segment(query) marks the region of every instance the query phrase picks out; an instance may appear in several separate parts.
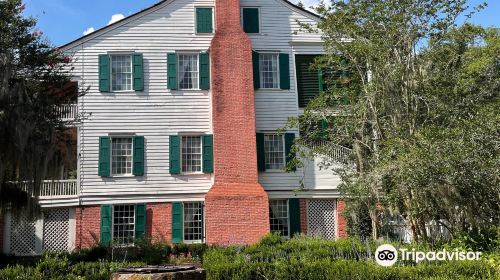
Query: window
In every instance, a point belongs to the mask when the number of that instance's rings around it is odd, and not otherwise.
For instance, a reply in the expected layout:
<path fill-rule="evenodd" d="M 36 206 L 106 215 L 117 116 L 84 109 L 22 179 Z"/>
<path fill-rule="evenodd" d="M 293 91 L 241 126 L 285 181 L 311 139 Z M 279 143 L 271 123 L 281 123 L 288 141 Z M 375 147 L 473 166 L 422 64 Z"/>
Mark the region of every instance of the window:
<path fill-rule="evenodd" d="M 118 244 L 125 245 L 129 245 L 133 243 L 135 236 L 135 205 L 113 205 L 113 241 Z"/>
<path fill-rule="evenodd" d="M 196 33 L 213 33 L 213 15 L 212 8 L 203 8 L 199 7 L 201 8 L 196 8 Z"/>
<path fill-rule="evenodd" d="M 183 237 L 185 242 L 203 242 L 203 202 L 185 202 L 184 205 L 184 232 Z"/>
<path fill-rule="evenodd" d="M 182 136 L 181 147 L 182 169 L 182 173 L 194 173 L 202 171 L 202 145 L 201 136 Z"/>
<path fill-rule="evenodd" d="M 283 135 L 267 134 L 264 137 L 265 164 L 266 169 L 280 169 L 284 168 L 285 164 L 285 157 L 284 146 Z"/>
<path fill-rule="evenodd" d="M 269 200 L 270 226 L 270 231 L 279 233 L 285 237 L 289 237 L 289 215 L 288 202 L 285 198 L 281 200 Z"/>
<path fill-rule="evenodd" d="M 178 54 L 178 65 L 179 89 L 199 89 L 199 79 L 198 58 L 198 54 Z"/>
<path fill-rule="evenodd" d="M 110 55 L 111 63 L 111 87 L 112 91 L 132 91 L 132 62 L 131 55 Z"/>
<path fill-rule="evenodd" d="M 111 155 L 111 165 L 112 175 L 132 175 L 132 138 L 130 137 L 123 138 L 113 137 L 111 140 L 112 144 Z"/>
<path fill-rule="evenodd" d="M 271 54 L 259 53 L 260 81 L 260 87 L 270 89 L 277 89 L 280 87 L 279 80 L 279 63 L 278 54 Z"/>
<path fill-rule="evenodd" d="M 259 10 L 259 8 L 242 8 L 242 24 L 244 32 L 249 33 L 259 33 L 260 31 Z"/>

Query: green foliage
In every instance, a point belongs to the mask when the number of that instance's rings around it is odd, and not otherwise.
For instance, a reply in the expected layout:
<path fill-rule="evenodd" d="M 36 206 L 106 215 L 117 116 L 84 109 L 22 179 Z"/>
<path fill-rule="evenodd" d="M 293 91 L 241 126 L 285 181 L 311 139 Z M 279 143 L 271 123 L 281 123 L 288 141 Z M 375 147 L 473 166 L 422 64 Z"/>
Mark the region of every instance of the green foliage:
<path fill-rule="evenodd" d="M 40 30 L 36 29 L 36 19 L 23 17 L 24 6 L 21 0 L 6 0 L 0 2 L 0 210 L 10 205 L 15 209 L 26 210 L 36 210 L 36 203 L 40 182 L 45 177 L 52 162 L 62 159 L 64 155 L 56 146 L 64 136 L 64 123 L 55 109 L 59 105 L 70 103 L 76 98 L 76 94 L 67 94 L 67 86 L 70 79 L 66 72 L 71 69 L 70 58 L 51 46 Z M 22 191 L 8 181 L 34 181 L 29 187 L 27 192 Z"/>
<path fill-rule="evenodd" d="M 216 247 L 209 248 L 204 257 L 203 267 L 207 270 L 207 279 L 497 279 L 500 275 L 493 265 L 487 261 L 463 261 L 411 264 L 387 268 L 377 265 L 372 259 L 376 245 L 372 243 L 364 243 L 351 239 L 332 241 L 301 237 L 278 241 L 273 235 L 264 238 L 261 243 L 249 246 L 224 248 Z"/>
<path fill-rule="evenodd" d="M 435 242 L 445 236 L 427 235 L 429 223 L 437 223 L 453 236 L 471 230 L 481 230 L 500 224 L 499 154 L 500 148 L 498 144 L 500 103 L 498 99 L 500 88 L 500 30 L 486 29 L 468 24 L 457 26 L 456 20 L 467 8 L 467 1 L 429 0 L 420 1 L 364 0 L 345 1 L 332 1 L 329 6 L 321 4 L 317 10 L 323 17 L 317 28 L 322 32 L 327 53 L 312 66 L 321 69 L 325 75 L 326 89 L 305 108 L 303 116 L 291 119 L 288 125 L 302 128 L 301 138 L 296 141 L 297 150 L 308 151 L 314 156 L 327 154 L 338 145 L 353 147 L 352 159 L 355 164 L 333 169 L 344 179 L 340 189 L 346 197 L 346 217 L 354 233 L 363 237 L 370 228 L 372 238 L 377 240 L 384 225 L 383 217 L 399 216 L 409 225 L 415 239 Z M 333 157 L 325 160 L 320 166 L 329 168 L 343 161 Z M 332 126 L 322 127 L 315 125 L 321 120 L 335 118 Z M 323 145 L 313 145 L 319 137 Z M 315 27 L 303 25 L 308 30 L 315 31 Z M 347 97 L 350 102 L 338 102 Z"/>
<path fill-rule="evenodd" d="M 66 255 L 44 255 L 37 263 L 35 267 L 18 265 L 10 266 L 0 270 L 0 280 L 21 279 L 31 280 L 40 279 L 77 279 L 100 280 L 108 280 L 115 271 L 123 267 L 136 267 L 143 266 L 145 263 L 135 263 L 125 262 L 121 263 L 113 262 L 80 262 L 72 263 Z"/>

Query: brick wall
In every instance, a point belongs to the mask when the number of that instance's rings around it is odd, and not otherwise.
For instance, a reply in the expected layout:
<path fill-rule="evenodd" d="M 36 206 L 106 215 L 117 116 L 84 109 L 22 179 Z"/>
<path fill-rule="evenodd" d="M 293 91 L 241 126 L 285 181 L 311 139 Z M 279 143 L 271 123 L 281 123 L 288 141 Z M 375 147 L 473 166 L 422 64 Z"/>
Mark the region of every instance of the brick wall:
<path fill-rule="evenodd" d="M 86 248 L 98 245 L 99 241 L 100 233 L 100 206 L 84 206 L 76 208 L 76 236 L 75 238 L 76 248 Z"/>
<path fill-rule="evenodd" d="M 229 185 L 218 185 L 212 188 L 205 199 L 207 244 L 229 245 L 234 244 L 249 244 L 257 242 L 264 235 L 269 232 L 269 219 L 268 198 L 267 194 L 258 183 L 252 187 L 248 184 L 238 185 L 234 183 Z"/>
<path fill-rule="evenodd" d="M 307 199 L 299 199 L 300 211 L 300 232 L 303 234 L 307 235 Z"/>
<path fill-rule="evenodd" d="M 171 203 L 148 203 L 146 209 L 147 213 L 146 214 L 147 219 L 146 222 L 146 237 L 153 240 L 162 241 L 166 241 L 170 242 L 172 237 L 172 219 L 171 214 L 172 212 Z"/>
<path fill-rule="evenodd" d="M 341 200 L 337 200 L 337 234 L 338 238 L 346 238 L 347 236 L 347 222 L 344 216 L 345 202 Z"/>
<path fill-rule="evenodd" d="M 255 121 L 252 55 L 252 46 L 247 34 L 243 32 L 240 23 L 240 0 L 216 0 L 216 17 L 217 29 L 210 46 L 211 62 L 212 111 L 214 142 L 214 184 L 205 197 L 206 236 L 208 244 L 244 244 L 257 242 L 263 235 L 269 232 L 269 220 L 268 197 L 266 193 L 258 182 Z"/>

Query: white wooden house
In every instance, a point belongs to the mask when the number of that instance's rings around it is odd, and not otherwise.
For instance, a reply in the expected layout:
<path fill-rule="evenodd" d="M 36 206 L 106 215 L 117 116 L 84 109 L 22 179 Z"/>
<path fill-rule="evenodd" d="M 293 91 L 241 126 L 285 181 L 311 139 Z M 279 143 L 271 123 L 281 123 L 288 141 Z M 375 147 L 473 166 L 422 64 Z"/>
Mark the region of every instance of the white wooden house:
<path fill-rule="evenodd" d="M 69 250 L 108 242 L 129 244 L 141 237 L 161 238 L 168 242 L 248 243 L 270 231 L 277 231 L 288 237 L 299 232 L 333 239 L 346 235 L 345 222 L 340 214 L 344 204 L 338 202 L 340 178 L 331 170 L 321 170 L 315 161 L 292 172 L 284 172 L 284 166 L 291 157 L 290 144 L 299 134 L 298 128 L 279 135 L 276 131 L 284 127 L 288 117 L 299 115 L 308 100 L 319 93 L 318 76 L 308 67 L 314 57 L 324 52 L 321 35 L 306 32 L 300 28 L 299 22 L 313 24 L 320 20 L 319 16 L 283 0 L 165 0 L 126 18 L 62 46 L 62 50 L 72 56 L 74 81 L 82 88 L 89 87 L 89 91 L 78 99 L 77 109 L 82 118 L 77 127 L 77 180 L 46 181 L 47 195 L 40 196 L 44 214 L 35 222 L 8 214 L 4 218 L 3 252 L 21 255 L 37 254 L 45 250 Z M 237 184 L 239 189 L 230 191 L 226 200 L 220 192 L 213 192 L 217 199 L 206 199 L 212 188 Z M 261 190 L 265 195 L 265 200 L 245 200 Z M 250 227 L 257 229 L 247 237 L 242 236 L 243 229 Z M 306 191 L 295 193 L 303 178 Z M 242 43 L 241 48 L 222 47 L 238 43 Z M 240 166 L 245 169 L 237 176 L 233 174 Z M 226 91 L 234 87 L 233 98 Z M 231 220 L 235 215 L 242 223 Z M 238 203 L 229 203 L 235 196 Z M 226 201 L 220 208 L 217 201 Z"/>

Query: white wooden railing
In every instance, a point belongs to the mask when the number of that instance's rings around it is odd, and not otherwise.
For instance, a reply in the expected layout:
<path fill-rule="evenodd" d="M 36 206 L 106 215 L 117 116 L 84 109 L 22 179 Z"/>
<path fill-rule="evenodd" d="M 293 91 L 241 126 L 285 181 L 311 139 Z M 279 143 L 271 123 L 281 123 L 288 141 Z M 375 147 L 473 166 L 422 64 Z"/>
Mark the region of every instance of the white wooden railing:
<path fill-rule="evenodd" d="M 47 197 L 68 196 L 77 196 L 77 179 L 70 179 L 68 180 L 43 180 L 40 185 L 39 196 L 41 198 Z M 27 192 L 32 193 L 32 186 L 33 182 L 27 181 L 22 181 L 20 182 L 11 182 L 23 190 Z"/>
<path fill-rule="evenodd" d="M 77 119 L 78 115 L 78 105 L 76 104 L 62 104 L 55 107 L 56 113 L 63 121 L 71 121 Z"/>
<path fill-rule="evenodd" d="M 311 143 L 308 145 L 311 149 L 315 149 L 319 150 L 320 153 L 324 153 L 326 157 L 327 156 L 338 162 L 345 164 L 349 164 L 349 159 L 352 153 L 352 149 L 339 145 L 333 144 L 323 140 L 319 140 L 321 141 L 315 141 Z"/>

